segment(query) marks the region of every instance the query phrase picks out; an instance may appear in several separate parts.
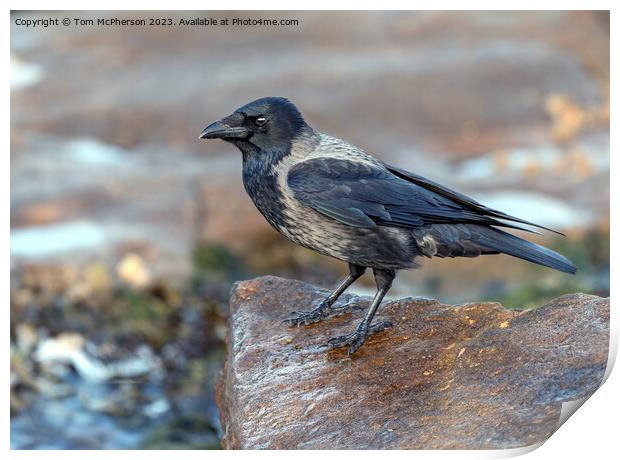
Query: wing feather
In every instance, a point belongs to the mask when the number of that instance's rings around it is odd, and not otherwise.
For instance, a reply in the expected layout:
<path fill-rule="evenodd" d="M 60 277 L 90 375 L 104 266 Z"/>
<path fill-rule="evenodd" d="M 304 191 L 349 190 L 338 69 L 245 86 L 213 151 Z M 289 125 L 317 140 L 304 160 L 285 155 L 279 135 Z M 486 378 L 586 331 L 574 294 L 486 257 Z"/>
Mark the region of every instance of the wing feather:
<path fill-rule="evenodd" d="M 446 197 L 463 207 L 488 216 L 506 221 L 519 223 L 546 230 L 564 236 L 561 232 L 524 220 L 487 207 L 467 196 L 443 186 L 429 179 L 394 166 L 384 164 L 388 171 L 403 179 Z M 506 225 L 506 227 L 517 228 L 522 230 L 531 231 L 529 229 L 511 225 Z"/>
<path fill-rule="evenodd" d="M 295 164 L 288 173 L 287 182 L 297 200 L 320 213 L 351 226 L 368 228 L 382 225 L 414 228 L 429 224 L 446 223 L 470 223 L 531 230 L 514 225 L 520 223 L 545 228 L 489 208 L 464 195 L 441 186 L 422 177 L 388 165 L 374 165 L 356 161 L 331 158 L 315 158 Z"/>

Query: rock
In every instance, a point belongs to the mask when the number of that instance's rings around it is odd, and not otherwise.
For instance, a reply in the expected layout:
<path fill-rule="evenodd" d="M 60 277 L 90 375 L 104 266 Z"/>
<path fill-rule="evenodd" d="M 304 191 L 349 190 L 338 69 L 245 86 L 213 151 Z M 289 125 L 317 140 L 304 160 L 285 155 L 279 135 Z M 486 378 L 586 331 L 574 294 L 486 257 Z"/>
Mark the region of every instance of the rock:
<path fill-rule="evenodd" d="M 138 254 L 130 253 L 125 256 L 119 263 L 117 267 L 117 273 L 120 279 L 129 285 L 137 289 L 145 289 L 152 281 L 150 272 L 143 260 Z"/>
<path fill-rule="evenodd" d="M 23 355 L 27 355 L 33 350 L 36 345 L 38 341 L 38 336 L 37 332 L 31 324 L 27 323 L 22 323 L 17 325 L 15 329 L 16 339 L 16 344 L 19 350 Z"/>
<path fill-rule="evenodd" d="M 349 357 L 344 349 L 318 353 L 315 347 L 331 337 L 352 331 L 362 313 L 346 314 L 309 327 L 290 328 L 280 323 L 291 310 L 309 309 L 327 293 L 305 283 L 273 277 L 264 277 L 235 284 L 231 295 L 227 361 L 217 389 L 217 398 L 224 434 L 223 447 L 237 449 L 492 449 L 521 447 L 544 441 L 556 430 L 563 402 L 589 397 L 602 382 L 607 364 L 609 339 L 609 299 L 585 294 L 564 295 L 532 311 L 509 311 L 497 303 L 486 302 L 449 306 L 429 299 L 411 298 L 389 301 L 378 311 L 378 319 L 390 319 L 395 326 L 370 338 L 357 353 Z M 365 307 L 370 300 L 349 295 L 340 301 L 356 300 Z"/>
<path fill-rule="evenodd" d="M 133 352 L 115 347 L 110 344 L 106 347 L 98 347 L 91 343 L 86 341 L 84 337 L 76 333 L 63 333 L 55 337 L 47 338 L 40 343 L 34 353 L 34 360 L 44 366 L 59 364 L 72 365 L 83 379 L 90 382 L 105 382 L 116 378 L 125 379 L 130 379 L 157 372 L 161 366 L 160 362 L 149 347 L 145 345 L 141 345 Z"/>
<path fill-rule="evenodd" d="M 70 363 L 74 354 L 81 351 L 84 345 L 85 341 L 84 337 L 77 333 L 62 333 L 56 337 L 44 339 L 38 346 L 34 353 L 34 358 L 36 362 L 43 363 L 55 362 L 66 363 Z"/>

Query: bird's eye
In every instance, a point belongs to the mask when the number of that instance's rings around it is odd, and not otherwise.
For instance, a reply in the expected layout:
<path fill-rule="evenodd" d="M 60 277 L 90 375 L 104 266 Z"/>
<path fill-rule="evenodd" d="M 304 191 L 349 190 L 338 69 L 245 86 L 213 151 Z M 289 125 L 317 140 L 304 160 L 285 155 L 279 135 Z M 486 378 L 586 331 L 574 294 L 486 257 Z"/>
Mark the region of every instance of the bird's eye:
<path fill-rule="evenodd" d="M 267 123 L 267 119 L 264 117 L 259 117 L 255 119 L 255 124 L 260 127 L 265 125 Z"/>

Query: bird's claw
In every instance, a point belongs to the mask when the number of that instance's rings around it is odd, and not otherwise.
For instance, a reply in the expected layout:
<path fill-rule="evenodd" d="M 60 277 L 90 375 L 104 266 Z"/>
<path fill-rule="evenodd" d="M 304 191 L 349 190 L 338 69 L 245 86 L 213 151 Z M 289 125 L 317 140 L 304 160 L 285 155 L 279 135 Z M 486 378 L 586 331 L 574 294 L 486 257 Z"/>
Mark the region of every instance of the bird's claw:
<path fill-rule="evenodd" d="M 367 338 L 371 335 L 384 330 L 392 326 L 391 322 L 384 320 L 386 321 L 379 321 L 371 325 L 366 331 L 358 329 L 352 333 L 347 335 L 335 337 L 328 340 L 324 347 L 331 350 L 348 346 L 347 352 L 350 355 L 356 352 L 363 344 Z"/>
<path fill-rule="evenodd" d="M 334 307 L 322 302 L 318 307 L 312 310 L 304 312 L 291 312 L 291 316 L 282 322 L 290 326 L 295 326 L 299 327 L 303 325 L 307 325 L 318 322 L 333 315 L 335 316 L 339 316 L 345 313 L 355 310 L 360 310 L 364 308 L 354 304 L 348 304 L 338 307 Z"/>
<path fill-rule="evenodd" d="M 292 312 L 290 317 L 284 320 L 283 323 L 291 326 L 295 326 L 299 327 L 303 325 L 307 325 L 318 322 L 330 315 L 331 311 L 332 311 L 331 307 L 322 302 L 318 307 L 310 311 L 302 312 Z"/>
<path fill-rule="evenodd" d="M 352 354 L 362 345 L 366 338 L 368 334 L 357 330 L 350 334 L 342 336 L 334 337 L 327 341 L 326 348 L 330 350 L 343 347 L 348 346 L 348 354 Z"/>
<path fill-rule="evenodd" d="M 355 311 L 363 311 L 365 307 L 355 304 L 357 303 L 348 303 L 339 307 L 334 307 L 333 306 L 332 311 L 335 316 L 340 316 L 346 313 L 349 313 Z"/>
<path fill-rule="evenodd" d="M 291 326 L 295 326 L 299 327 L 303 325 L 307 325 L 321 321 L 323 318 L 320 311 L 315 310 L 304 312 L 292 312 L 290 317 L 284 320 L 283 323 Z"/>

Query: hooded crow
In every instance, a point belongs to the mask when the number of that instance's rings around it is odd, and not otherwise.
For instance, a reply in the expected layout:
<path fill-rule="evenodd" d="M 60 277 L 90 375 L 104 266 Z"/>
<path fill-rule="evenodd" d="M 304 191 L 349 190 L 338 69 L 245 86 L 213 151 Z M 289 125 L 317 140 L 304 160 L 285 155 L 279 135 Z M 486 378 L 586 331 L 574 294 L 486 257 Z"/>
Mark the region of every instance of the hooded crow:
<path fill-rule="evenodd" d="M 349 263 L 349 274 L 334 291 L 315 308 L 306 312 L 295 312 L 284 322 L 297 326 L 310 324 L 347 310 L 347 307 L 333 307 L 339 296 L 369 268 L 373 269 L 377 291 L 361 322 L 351 334 L 330 339 L 325 346 L 329 349 L 348 346 L 349 355 L 358 349 L 369 335 L 389 327 L 388 322 L 371 323 L 378 307 L 391 286 L 397 270 L 417 268 L 421 257 L 471 257 L 502 253 L 573 275 L 577 269 L 567 258 L 551 250 L 508 233 L 501 228 L 529 230 L 525 225 L 550 230 L 541 226 L 487 207 L 468 197 L 421 176 L 382 162 L 354 145 L 319 132 L 308 125 L 295 105 L 285 98 L 267 96 L 236 109 L 231 115 L 209 125 L 199 136 L 203 139 L 221 139 L 234 145 L 242 152 L 244 188 L 259 211 L 274 228 L 296 244 Z"/>

